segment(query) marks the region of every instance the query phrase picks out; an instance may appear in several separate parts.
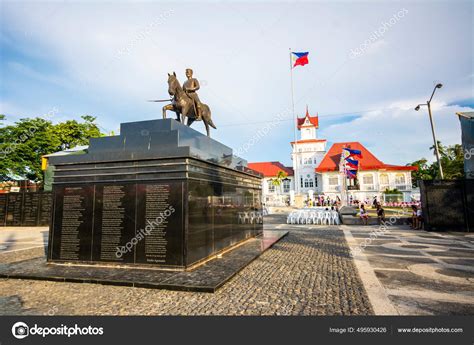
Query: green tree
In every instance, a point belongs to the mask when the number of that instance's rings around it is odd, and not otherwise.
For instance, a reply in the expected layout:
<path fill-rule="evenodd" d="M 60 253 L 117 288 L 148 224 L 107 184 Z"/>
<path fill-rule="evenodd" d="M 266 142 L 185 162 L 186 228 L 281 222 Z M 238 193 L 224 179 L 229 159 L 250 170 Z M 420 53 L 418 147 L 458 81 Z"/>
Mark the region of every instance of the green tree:
<path fill-rule="evenodd" d="M 41 180 L 42 176 L 41 167 L 41 156 L 47 153 L 54 152 L 58 147 L 59 142 L 55 138 L 51 136 L 53 126 L 51 122 L 40 118 L 31 119 L 27 118 L 20 120 L 14 124 L 0 128 L 0 179 L 4 181 L 10 179 L 10 176 L 14 175 L 36 181 Z"/>
<path fill-rule="evenodd" d="M 427 180 L 435 178 L 433 176 L 433 172 L 434 174 L 432 167 L 428 163 L 427 159 L 423 158 L 421 159 L 416 161 L 406 165 L 409 166 L 414 166 L 418 168 L 418 170 L 414 171 L 411 172 L 413 186 L 416 187 L 418 186 L 417 180 Z"/>
<path fill-rule="evenodd" d="M 276 178 L 272 179 L 271 183 L 276 187 L 277 191 L 277 193 L 279 192 L 282 181 L 284 179 L 288 176 L 285 172 L 280 170 L 280 171 L 277 172 L 277 174 Z"/>
<path fill-rule="evenodd" d="M 90 138 L 102 136 L 98 127 L 94 122 L 97 118 L 87 115 L 80 117 L 85 121 L 82 123 L 78 122 L 75 120 L 69 120 L 65 122 L 56 124 L 54 127 L 54 134 L 57 138 L 61 144 L 61 150 L 72 148 L 79 145 L 87 145 Z"/>
<path fill-rule="evenodd" d="M 442 145 L 442 143 L 438 141 L 438 146 L 440 154 L 440 160 L 443 168 L 444 178 L 447 179 L 457 179 L 464 178 L 464 155 L 462 146 L 458 144 L 447 146 Z M 438 178 L 439 174 L 439 167 L 436 159 L 432 164 L 428 164 L 427 159 L 423 158 L 407 165 L 410 166 L 415 166 L 419 169 L 416 171 L 412 171 L 412 179 L 414 186 L 417 186 L 417 180 L 420 179 L 426 180 Z M 429 150 L 433 150 L 433 154 L 435 155 L 434 148 L 434 144 Z"/>
<path fill-rule="evenodd" d="M 38 182 L 43 180 L 43 174 L 41 168 L 41 156 L 79 145 L 87 144 L 90 137 L 97 137 L 101 135 L 100 131 L 94 122 L 96 118 L 89 116 L 82 116 L 84 122 L 80 123 L 74 120 L 68 121 L 54 125 L 50 122 L 39 117 L 22 119 L 11 125 L 0 127 L 0 181 L 10 180 L 12 176 L 29 179 Z M 4 120 L 6 116 L 0 116 L 0 120 Z"/>
<path fill-rule="evenodd" d="M 457 179 L 464 178 L 464 156 L 462 146 L 458 144 L 447 146 L 443 146 L 438 140 L 438 146 L 440 155 L 440 159 L 443 169 L 444 179 Z M 433 176 L 439 176 L 439 168 L 438 163 L 436 160 L 431 167 L 433 170 Z M 432 149 L 435 156 L 434 145 L 429 148 Z"/>

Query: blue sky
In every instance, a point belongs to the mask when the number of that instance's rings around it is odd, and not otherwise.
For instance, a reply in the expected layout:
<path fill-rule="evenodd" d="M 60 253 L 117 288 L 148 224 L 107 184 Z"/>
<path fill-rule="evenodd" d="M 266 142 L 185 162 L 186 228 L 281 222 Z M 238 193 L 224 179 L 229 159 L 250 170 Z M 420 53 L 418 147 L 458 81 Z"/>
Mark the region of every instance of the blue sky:
<path fill-rule="evenodd" d="M 167 97 L 167 73 L 173 71 L 184 81 L 184 68 L 191 67 L 202 84 L 200 99 L 211 107 L 218 130 L 212 133 L 214 138 L 235 149 L 248 147 L 242 156 L 251 162 L 277 160 L 291 165 L 289 142 L 293 140 L 289 65 L 288 50 L 309 51 L 309 65 L 294 69 L 295 107 L 297 114 L 303 115 L 307 104 L 311 113 L 320 115 L 319 137 L 333 142 L 358 140 L 387 163 L 404 164 L 422 157 L 433 158 L 428 149 L 432 141 L 426 109 L 415 113 L 414 106 L 428 99 L 435 84 L 441 81 L 445 86 L 437 92 L 433 105 L 437 134 L 444 144 L 460 143 L 460 127 L 456 111 L 472 111 L 474 107 L 473 82 L 473 3 L 456 1 L 436 2 L 309 2 L 292 3 L 272 2 L 199 2 L 177 3 L 155 2 L 94 2 L 90 1 L 54 2 L 2 2 L 0 8 L 0 110 L 11 122 L 23 117 L 40 116 L 58 108 L 50 119 L 60 121 L 86 114 L 95 115 L 104 131 L 117 131 L 121 122 L 161 118 L 161 105 L 146 100 Z M 268 134 L 249 147 L 258 130 L 269 124 L 274 124 Z M 275 125 L 272 119 L 283 113 L 283 120 Z M 203 123 L 196 123 L 193 128 L 203 132 Z"/>

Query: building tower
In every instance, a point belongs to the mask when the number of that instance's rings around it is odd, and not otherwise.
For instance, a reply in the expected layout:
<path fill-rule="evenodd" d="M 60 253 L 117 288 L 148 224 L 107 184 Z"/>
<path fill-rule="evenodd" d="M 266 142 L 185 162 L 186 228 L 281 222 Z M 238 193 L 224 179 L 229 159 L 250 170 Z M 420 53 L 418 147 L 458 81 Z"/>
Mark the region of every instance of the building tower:
<path fill-rule="evenodd" d="M 309 114 L 308 107 L 306 107 L 306 115 L 302 118 L 297 117 L 297 127 L 300 132 L 300 138 L 295 142 L 291 142 L 292 148 L 292 159 L 294 172 L 295 194 L 299 195 L 303 194 L 320 193 L 322 184 L 321 177 L 316 174 L 315 170 L 323 158 L 326 152 L 326 139 L 317 139 L 317 130 L 319 126 L 319 122 L 318 115 L 312 116 Z"/>

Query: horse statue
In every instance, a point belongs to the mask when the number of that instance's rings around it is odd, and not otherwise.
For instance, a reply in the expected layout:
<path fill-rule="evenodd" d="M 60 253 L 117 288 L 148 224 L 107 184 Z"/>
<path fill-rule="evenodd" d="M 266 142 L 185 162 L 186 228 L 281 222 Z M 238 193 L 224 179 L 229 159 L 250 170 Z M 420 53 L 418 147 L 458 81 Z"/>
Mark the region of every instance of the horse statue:
<path fill-rule="evenodd" d="M 211 112 L 208 106 L 202 103 L 200 105 L 200 115 L 199 119 L 196 113 L 197 111 L 195 101 L 186 93 L 177 79 L 175 71 L 172 75 L 168 73 L 168 86 L 169 84 L 168 93 L 173 97 L 170 104 L 168 104 L 163 107 L 163 119 L 166 119 L 166 111 L 172 111 L 176 113 L 177 119 L 180 122 L 184 124 L 185 117 L 187 117 L 187 126 L 190 126 L 193 122 L 203 120 L 206 130 L 207 136 L 210 137 L 210 130 L 209 126 L 216 128 L 211 118 Z"/>

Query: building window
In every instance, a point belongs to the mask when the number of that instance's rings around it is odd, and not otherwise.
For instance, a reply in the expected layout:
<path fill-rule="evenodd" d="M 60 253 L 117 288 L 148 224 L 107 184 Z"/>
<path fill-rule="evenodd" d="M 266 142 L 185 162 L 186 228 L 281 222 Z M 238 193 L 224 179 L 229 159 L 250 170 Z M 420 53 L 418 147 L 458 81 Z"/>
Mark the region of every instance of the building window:
<path fill-rule="evenodd" d="M 396 174 L 395 179 L 395 184 L 398 185 L 404 185 L 406 184 L 405 175 L 403 174 Z"/>
<path fill-rule="evenodd" d="M 314 178 L 314 183 L 315 187 L 318 187 L 318 180 L 316 174 Z"/>
<path fill-rule="evenodd" d="M 364 175 L 363 176 L 363 184 L 369 185 L 373 185 L 373 175 L 371 174 L 366 174 Z"/>
<path fill-rule="evenodd" d="M 300 180 L 300 185 L 302 189 L 303 187 L 303 178 L 301 175 Z"/>
<path fill-rule="evenodd" d="M 380 182 L 380 185 L 389 185 L 389 178 L 387 174 L 381 174 L 379 178 Z"/>
<path fill-rule="evenodd" d="M 268 189 L 269 193 L 274 193 L 275 191 L 275 186 L 272 181 L 269 181 Z"/>
<path fill-rule="evenodd" d="M 309 180 L 309 187 L 312 188 L 314 187 L 313 179 L 309 178 L 311 179 L 307 179 Z"/>
<path fill-rule="evenodd" d="M 290 184 L 291 180 L 288 179 L 284 179 L 283 182 L 283 192 L 285 193 L 289 193 L 290 191 Z"/>
<path fill-rule="evenodd" d="M 338 177 L 330 177 L 328 180 L 330 186 L 334 186 L 339 184 Z"/>

